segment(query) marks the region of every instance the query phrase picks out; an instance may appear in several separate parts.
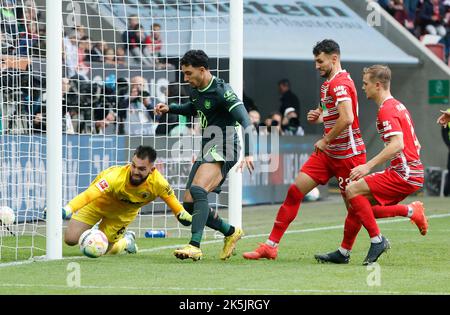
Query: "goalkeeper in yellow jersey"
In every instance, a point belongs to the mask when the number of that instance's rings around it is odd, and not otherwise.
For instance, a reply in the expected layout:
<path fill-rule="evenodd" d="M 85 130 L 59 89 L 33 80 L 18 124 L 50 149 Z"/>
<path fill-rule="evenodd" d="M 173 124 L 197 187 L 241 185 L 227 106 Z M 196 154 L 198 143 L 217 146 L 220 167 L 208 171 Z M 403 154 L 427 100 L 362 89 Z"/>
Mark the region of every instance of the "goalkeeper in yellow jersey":
<path fill-rule="evenodd" d="M 180 222 L 185 225 L 189 225 L 192 221 L 191 215 L 185 210 L 176 197 L 170 185 L 154 166 L 157 154 L 153 148 L 148 146 L 139 146 L 136 150 L 131 162 L 124 166 L 113 166 L 101 172 L 86 190 L 70 201 L 63 209 L 63 218 L 67 217 L 72 214 L 64 238 L 67 245 L 72 246 L 77 245 L 82 232 L 92 228 L 100 220 L 98 227 L 108 238 L 109 244 L 107 253 L 116 254 L 124 252 L 131 253 L 136 253 L 138 249 L 136 244 L 134 232 L 126 231 L 127 226 L 135 219 L 141 207 L 153 201 L 159 196 L 166 203 Z"/>

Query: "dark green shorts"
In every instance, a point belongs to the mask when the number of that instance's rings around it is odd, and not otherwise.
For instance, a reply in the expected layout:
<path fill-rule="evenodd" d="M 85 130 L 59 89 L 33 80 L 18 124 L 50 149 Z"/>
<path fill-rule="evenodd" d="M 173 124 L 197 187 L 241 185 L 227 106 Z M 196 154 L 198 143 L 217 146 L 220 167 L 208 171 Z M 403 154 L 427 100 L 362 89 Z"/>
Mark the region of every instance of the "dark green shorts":
<path fill-rule="evenodd" d="M 212 191 L 218 194 L 222 191 L 221 187 L 227 177 L 227 175 L 231 168 L 236 164 L 239 159 L 239 145 L 235 144 L 234 146 L 229 145 L 228 152 L 233 149 L 233 155 L 229 156 L 220 150 L 218 150 L 216 146 L 212 147 L 203 157 L 201 156 L 195 161 L 190 172 L 188 180 L 186 186 L 186 190 L 189 190 L 191 186 L 196 173 L 199 167 L 204 163 L 221 163 L 222 167 L 221 166 L 222 179 L 219 185 Z"/>

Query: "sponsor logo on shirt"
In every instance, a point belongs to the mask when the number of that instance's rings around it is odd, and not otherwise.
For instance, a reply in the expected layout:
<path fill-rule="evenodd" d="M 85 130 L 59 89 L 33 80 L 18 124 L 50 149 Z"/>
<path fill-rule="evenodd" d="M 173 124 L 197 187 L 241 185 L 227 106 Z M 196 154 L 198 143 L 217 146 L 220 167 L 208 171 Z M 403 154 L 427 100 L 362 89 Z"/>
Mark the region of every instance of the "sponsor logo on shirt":
<path fill-rule="evenodd" d="M 109 188 L 109 186 L 108 182 L 104 179 L 103 179 L 96 184 L 96 185 L 98 189 L 102 192 Z"/>
<path fill-rule="evenodd" d="M 333 89 L 333 90 L 338 98 L 340 96 L 344 96 L 348 95 L 347 92 L 347 91 L 344 86 L 338 86 Z"/>

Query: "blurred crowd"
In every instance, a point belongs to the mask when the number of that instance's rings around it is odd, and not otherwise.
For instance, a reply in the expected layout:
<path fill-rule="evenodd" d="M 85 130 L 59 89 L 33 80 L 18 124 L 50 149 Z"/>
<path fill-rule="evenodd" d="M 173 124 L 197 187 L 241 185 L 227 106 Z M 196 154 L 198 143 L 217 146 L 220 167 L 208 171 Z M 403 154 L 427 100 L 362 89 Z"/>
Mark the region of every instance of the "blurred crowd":
<path fill-rule="evenodd" d="M 401 24 L 420 40 L 445 62 L 450 65 L 450 0 L 378 0 L 378 3 L 396 19 Z"/>

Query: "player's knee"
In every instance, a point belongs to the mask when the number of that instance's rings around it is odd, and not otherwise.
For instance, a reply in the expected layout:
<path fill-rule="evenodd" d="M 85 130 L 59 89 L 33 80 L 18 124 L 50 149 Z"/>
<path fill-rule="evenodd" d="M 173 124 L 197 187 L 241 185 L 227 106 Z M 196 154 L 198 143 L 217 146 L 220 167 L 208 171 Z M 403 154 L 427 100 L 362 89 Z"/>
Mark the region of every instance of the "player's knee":
<path fill-rule="evenodd" d="M 207 196 L 208 192 L 203 188 L 199 186 L 192 185 L 190 189 L 190 192 L 195 202 L 196 201 L 203 200 L 207 200 Z"/>
<path fill-rule="evenodd" d="M 356 182 L 350 182 L 346 187 L 345 192 L 347 200 L 348 200 L 358 195 L 358 191 L 357 187 Z"/>

